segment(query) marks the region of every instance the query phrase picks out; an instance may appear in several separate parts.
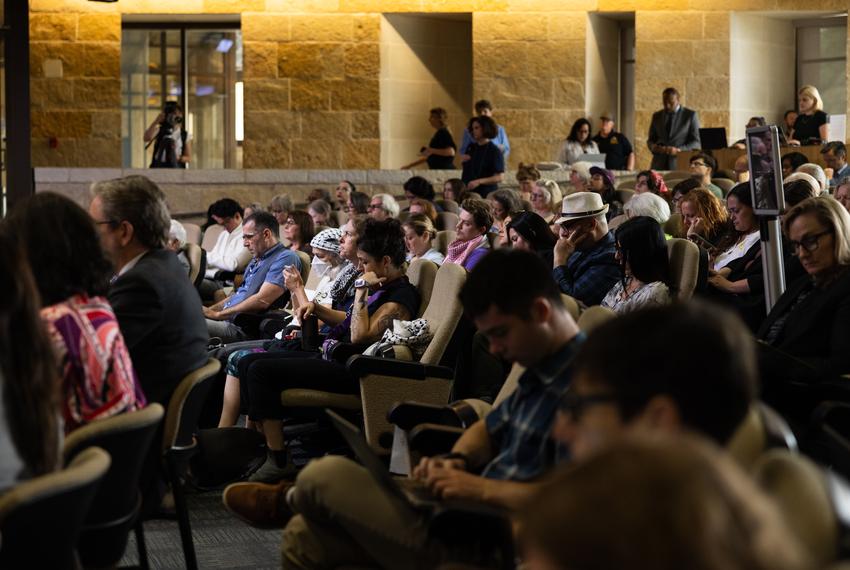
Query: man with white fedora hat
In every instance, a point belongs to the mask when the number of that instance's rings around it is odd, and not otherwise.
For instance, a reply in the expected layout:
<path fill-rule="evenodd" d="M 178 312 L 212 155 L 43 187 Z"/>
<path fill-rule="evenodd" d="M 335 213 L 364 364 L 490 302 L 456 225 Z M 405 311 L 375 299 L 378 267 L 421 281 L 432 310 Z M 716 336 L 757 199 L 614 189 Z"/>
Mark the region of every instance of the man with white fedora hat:
<path fill-rule="evenodd" d="M 615 241 L 613 233 L 609 231 L 606 216 L 608 205 L 603 203 L 600 194 L 593 192 L 576 192 L 563 199 L 561 216 L 555 222 L 560 225 L 560 237 L 554 249 L 554 266 L 553 275 L 562 292 L 573 297 L 587 306 L 598 305 L 621 276 L 620 266 L 615 258 Z"/>

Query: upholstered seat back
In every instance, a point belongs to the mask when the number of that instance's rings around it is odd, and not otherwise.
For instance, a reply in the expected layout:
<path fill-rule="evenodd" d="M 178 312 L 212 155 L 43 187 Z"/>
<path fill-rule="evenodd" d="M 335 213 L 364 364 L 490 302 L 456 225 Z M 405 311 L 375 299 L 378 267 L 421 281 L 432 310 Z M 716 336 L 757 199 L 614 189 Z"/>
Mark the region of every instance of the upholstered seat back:
<path fill-rule="evenodd" d="M 463 313 L 459 298 L 459 292 L 465 281 L 467 273 L 464 268 L 456 264 L 443 264 L 437 272 L 429 302 L 423 316 L 428 322 L 434 336 L 419 362 L 427 364 L 439 364 L 452 336 Z"/>
<path fill-rule="evenodd" d="M 686 239 L 673 238 L 667 241 L 669 263 L 671 280 L 676 300 L 681 301 L 686 301 L 691 298 L 697 283 L 699 267 L 699 248 L 693 243 Z"/>

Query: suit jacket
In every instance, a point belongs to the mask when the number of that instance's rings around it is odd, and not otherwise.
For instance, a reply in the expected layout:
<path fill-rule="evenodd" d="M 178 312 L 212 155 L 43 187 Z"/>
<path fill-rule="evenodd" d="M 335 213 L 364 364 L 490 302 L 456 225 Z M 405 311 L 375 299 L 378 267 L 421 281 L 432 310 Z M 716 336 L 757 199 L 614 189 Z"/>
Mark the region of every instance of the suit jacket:
<path fill-rule="evenodd" d="M 677 147 L 682 150 L 692 150 L 701 148 L 699 132 L 700 125 L 697 113 L 693 110 L 680 106 L 679 110 L 673 116 L 670 134 L 668 135 L 666 127 L 666 111 L 662 109 L 653 114 L 648 134 L 647 143 L 650 148 L 655 144 Z M 653 153 L 651 168 L 657 170 L 676 170 L 676 157 L 670 155 Z"/>
<path fill-rule="evenodd" d="M 846 270 L 840 277 L 825 290 L 816 288 L 790 312 L 779 337 L 773 345 L 776 350 L 763 350 L 761 356 L 762 374 L 765 384 L 775 379 L 814 382 L 850 373 L 850 285 L 850 270 Z M 799 295 L 811 285 L 811 278 L 806 275 L 793 282 L 779 299 L 759 329 L 758 338 L 765 339 L 771 326 L 778 318 L 787 313 Z"/>
<path fill-rule="evenodd" d="M 162 249 L 148 251 L 134 267 L 112 282 L 108 295 L 129 351 L 142 388 L 149 402 L 157 402 L 166 405 L 176 387 L 185 375 L 203 365 L 207 359 L 208 336 L 200 298 L 173 252 Z"/>

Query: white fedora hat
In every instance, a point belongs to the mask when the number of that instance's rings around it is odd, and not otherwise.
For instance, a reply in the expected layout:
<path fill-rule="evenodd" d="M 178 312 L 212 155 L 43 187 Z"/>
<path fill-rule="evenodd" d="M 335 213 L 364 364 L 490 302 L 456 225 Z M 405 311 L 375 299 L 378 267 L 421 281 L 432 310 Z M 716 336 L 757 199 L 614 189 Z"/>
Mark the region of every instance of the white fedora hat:
<path fill-rule="evenodd" d="M 577 219 L 597 216 L 608 212 L 609 206 L 603 203 L 600 195 L 595 192 L 576 192 L 563 199 L 561 216 L 554 222 L 558 224 Z"/>

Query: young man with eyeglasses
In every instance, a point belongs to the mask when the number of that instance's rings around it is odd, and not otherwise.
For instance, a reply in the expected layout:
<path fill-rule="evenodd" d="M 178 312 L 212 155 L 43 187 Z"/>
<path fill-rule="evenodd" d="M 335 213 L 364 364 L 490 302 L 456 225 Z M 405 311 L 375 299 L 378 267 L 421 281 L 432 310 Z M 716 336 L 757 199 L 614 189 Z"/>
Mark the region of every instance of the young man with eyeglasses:
<path fill-rule="evenodd" d="M 253 258 L 246 268 L 242 285 L 228 297 L 212 306 L 203 309 L 210 338 L 219 338 L 224 343 L 245 340 L 249 337 L 233 320 L 238 313 L 260 313 L 272 308 L 286 291 L 284 280 L 283 271 L 286 266 L 293 266 L 300 271 L 302 262 L 296 253 L 284 247 L 279 241 L 279 225 L 274 215 L 266 212 L 257 212 L 248 217 L 244 222 L 242 235 L 244 245 L 251 253 Z"/>
<path fill-rule="evenodd" d="M 526 367 L 515 392 L 464 433 L 447 456 L 423 459 L 413 473 L 439 497 L 471 501 L 512 510 L 520 505 L 532 491 L 535 483 L 566 454 L 549 436 L 559 400 L 570 383 L 572 359 L 584 338 L 565 306 L 545 264 L 533 252 L 498 250 L 485 257 L 470 273 L 460 295 L 465 310 L 489 342 L 491 353 Z M 417 510 L 384 490 L 365 469 L 349 459 L 330 456 L 311 462 L 300 474 L 293 485 L 236 484 L 226 488 L 223 499 L 229 510 L 250 524 L 264 528 L 286 525 L 283 540 L 283 568 L 301 569 L 346 566 L 379 566 L 385 568 L 429 568 L 449 558 L 448 547 L 429 534 L 429 513 Z"/>
<path fill-rule="evenodd" d="M 699 181 L 702 186 L 707 189 L 719 199 L 722 201 L 724 197 L 722 189 L 711 182 L 714 171 L 716 171 L 717 163 L 713 156 L 702 152 L 692 155 L 689 164 L 691 173 L 691 177 Z"/>
<path fill-rule="evenodd" d="M 672 432 L 686 430 L 706 437 L 721 445 L 726 444 L 746 415 L 756 393 L 757 377 L 756 354 L 752 338 L 739 318 L 722 307 L 696 302 L 687 304 L 646 309 L 621 316 L 600 326 L 592 333 L 575 360 L 573 382 L 562 400 L 553 432 L 554 438 L 569 447 L 574 460 L 580 460 L 629 432 L 645 430 Z"/>

